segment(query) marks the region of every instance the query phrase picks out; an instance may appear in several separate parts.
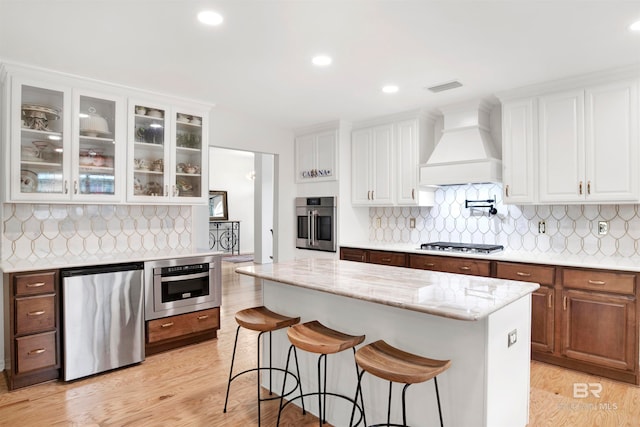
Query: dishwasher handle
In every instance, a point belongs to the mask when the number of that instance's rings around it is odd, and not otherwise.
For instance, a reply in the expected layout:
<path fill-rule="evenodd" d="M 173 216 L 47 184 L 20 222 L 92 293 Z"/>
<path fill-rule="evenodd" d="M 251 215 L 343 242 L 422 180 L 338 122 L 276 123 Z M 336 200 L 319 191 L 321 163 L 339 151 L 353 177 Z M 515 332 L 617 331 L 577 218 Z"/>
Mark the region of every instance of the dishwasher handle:
<path fill-rule="evenodd" d="M 103 265 L 84 267 L 66 269 L 62 269 L 60 273 L 62 277 L 74 277 L 79 276 L 100 274 L 136 270 L 144 270 L 144 262 L 137 262 L 135 263 L 114 264 L 108 265 Z"/>

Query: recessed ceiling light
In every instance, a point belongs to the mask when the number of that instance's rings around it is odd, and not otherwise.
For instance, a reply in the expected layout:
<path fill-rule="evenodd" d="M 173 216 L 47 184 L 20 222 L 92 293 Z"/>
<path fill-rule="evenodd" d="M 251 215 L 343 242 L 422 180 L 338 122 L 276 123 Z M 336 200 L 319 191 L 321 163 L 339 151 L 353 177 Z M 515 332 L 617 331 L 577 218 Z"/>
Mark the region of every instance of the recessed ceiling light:
<path fill-rule="evenodd" d="M 198 19 L 201 23 L 212 26 L 216 26 L 222 23 L 224 19 L 220 14 L 214 11 L 207 10 L 205 11 L 201 11 L 198 15 Z"/>
<path fill-rule="evenodd" d="M 398 86 L 394 85 L 387 85 L 383 87 L 382 86 L 382 91 L 385 93 L 389 94 L 398 92 L 399 88 Z"/>
<path fill-rule="evenodd" d="M 318 55 L 314 57 L 313 56 L 312 62 L 314 65 L 319 66 L 327 66 L 331 64 L 332 62 L 332 58 L 326 55 Z"/>
<path fill-rule="evenodd" d="M 640 21 L 635 21 L 637 22 L 632 23 L 629 27 L 630 30 L 633 31 L 640 31 Z"/>

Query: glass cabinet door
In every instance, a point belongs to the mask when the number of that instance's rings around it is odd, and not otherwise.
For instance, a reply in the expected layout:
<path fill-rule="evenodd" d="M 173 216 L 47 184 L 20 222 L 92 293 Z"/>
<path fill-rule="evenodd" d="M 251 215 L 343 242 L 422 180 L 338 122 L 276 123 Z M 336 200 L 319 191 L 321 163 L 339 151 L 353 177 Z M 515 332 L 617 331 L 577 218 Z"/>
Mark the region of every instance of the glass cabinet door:
<path fill-rule="evenodd" d="M 203 179 L 203 156 L 205 152 L 203 149 L 203 140 L 206 145 L 206 143 L 203 133 L 204 125 L 203 120 L 203 116 L 177 112 L 175 119 L 175 156 L 175 182 L 172 188 L 174 197 L 179 198 L 197 198 L 202 197 Z"/>
<path fill-rule="evenodd" d="M 19 183 L 15 172 L 12 177 L 12 198 L 20 200 L 39 200 L 69 198 L 68 178 L 65 174 L 67 159 L 67 129 L 65 113 L 69 102 L 69 92 L 63 89 L 59 90 L 18 83 L 14 89 L 19 95 L 13 105 L 14 118 L 19 114 L 19 126 L 13 129 L 19 129 L 19 134 L 13 138 L 13 164 L 19 163 Z"/>
<path fill-rule="evenodd" d="M 77 148 L 74 153 L 74 169 L 73 196 L 79 198 L 108 198 L 116 195 L 117 184 L 124 179 L 123 175 L 118 176 L 118 172 L 124 171 L 124 167 L 119 163 L 121 158 L 117 154 L 115 133 L 123 131 L 119 128 L 125 124 L 116 120 L 117 105 L 115 100 L 95 96 L 80 95 L 77 101 L 79 105 L 77 115 L 78 124 L 75 128 L 77 133 Z M 122 144 L 123 140 L 117 143 Z"/>
<path fill-rule="evenodd" d="M 169 139 L 167 135 L 168 109 L 163 107 L 155 107 L 149 104 L 133 102 L 133 130 L 133 149 L 130 167 L 133 167 L 133 180 L 129 184 L 128 194 L 135 199 L 143 199 L 153 197 L 168 197 L 169 185 L 165 178 L 165 163 L 167 158 Z"/>

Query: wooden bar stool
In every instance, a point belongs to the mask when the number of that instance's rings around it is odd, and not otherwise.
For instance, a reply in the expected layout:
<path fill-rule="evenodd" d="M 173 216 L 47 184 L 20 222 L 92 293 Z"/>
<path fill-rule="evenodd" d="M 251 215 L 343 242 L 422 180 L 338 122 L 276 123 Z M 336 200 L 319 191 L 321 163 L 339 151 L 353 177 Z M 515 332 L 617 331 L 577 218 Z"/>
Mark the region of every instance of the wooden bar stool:
<path fill-rule="evenodd" d="M 272 346 L 271 335 L 273 331 L 289 327 L 300 322 L 300 317 L 290 317 L 279 314 L 272 311 L 263 306 L 259 306 L 242 310 L 236 313 L 235 318 L 238 325 L 236 332 L 228 383 L 227 388 L 224 408 L 223 412 L 226 413 L 230 387 L 232 381 L 241 375 L 251 372 L 257 371 L 258 426 L 260 426 L 261 416 L 261 412 L 260 405 L 262 401 L 280 399 L 280 396 L 261 398 L 261 392 L 260 371 L 269 371 L 269 395 L 272 395 L 272 372 L 277 371 L 284 372 L 285 383 L 287 376 L 295 377 L 295 387 L 283 396 L 287 396 L 291 394 L 300 386 L 300 395 L 302 395 L 297 357 L 295 361 L 297 376 L 288 370 L 289 359 L 287 358 L 287 369 L 275 368 L 272 365 Z M 257 363 L 256 368 L 252 368 L 232 375 L 239 333 L 241 327 L 251 330 L 260 332 L 257 339 Z M 269 367 L 260 367 L 260 339 L 265 332 L 269 332 Z"/>
<path fill-rule="evenodd" d="M 344 399 L 353 404 L 353 409 L 349 426 L 357 426 L 364 418 L 363 401 L 360 393 L 360 404 L 357 403 L 358 391 L 354 399 L 346 396 L 327 391 L 326 377 L 327 373 L 327 355 L 337 353 L 351 348 L 356 353 L 355 347 L 364 341 L 365 335 L 352 336 L 329 328 L 316 321 L 312 321 L 296 325 L 288 329 L 287 334 L 291 343 L 289 354 L 293 352 L 295 360 L 297 360 L 296 348 L 319 355 L 317 365 L 318 391 L 304 394 L 297 396 L 283 404 L 283 398 L 281 398 L 277 424 L 279 426 L 282 411 L 287 405 L 298 398 L 302 400 L 304 410 L 304 397 L 318 395 L 318 416 L 320 427 L 326 422 L 326 395 L 332 396 Z M 357 423 L 353 424 L 356 407 L 360 411 L 360 417 Z M 356 375 L 359 379 L 359 370 L 356 364 Z M 324 376 L 320 373 L 324 368 Z"/>
<path fill-rule="evenodd" d="M 362 396 L 361 381 L 365 371 L 375 376 L 389 381 L 389 390 L 387 420 L 387 424 L 376 424 L 368 427 L 381 426 L 391 426 L 406 427 L 406 413 L 405 396 L 407 388 L 412 384 L 424 382 L 433 378 L 434 381 L 441 427 L 443 423 L 437 380 L 436 376 L 450 368 L 451 360 L 435 360 L 409 353 L 396 348 L 388 344 L 383 339 L 360 348 L 355 355 L 356 363 L 362 370 L 359 375 L 357 392 Z M 402 393 L 402 405 L 403 425 L 390 423 L 392 388 L 392 382 L 405 383 Z"/>

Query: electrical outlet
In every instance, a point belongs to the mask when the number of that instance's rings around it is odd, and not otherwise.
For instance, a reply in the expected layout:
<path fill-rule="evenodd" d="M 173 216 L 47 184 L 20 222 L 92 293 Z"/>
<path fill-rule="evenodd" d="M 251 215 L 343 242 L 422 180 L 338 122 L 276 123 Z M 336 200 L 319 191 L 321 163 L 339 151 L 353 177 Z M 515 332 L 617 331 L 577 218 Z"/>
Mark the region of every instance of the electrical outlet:
<path fill-rule="evenodd" d="M 514 330 L 508 333 L 508 347 L 510 347 L 516 343 L 517 341 L 517 329 L 514 329 Z"/>
<path fill-rule="evenodd" d="M 598 221 L 598 235 L 605 235 L 608 233 L 609 229 L 609 225 L 608 221 Z"/>
<path fill-rule="evenodd" d="M 379 228 L 381 227 L 381 217 L 377 217 L 376 220 L 376 227 Z"/>
<path fill-rule="evenodd" d="M 539 221 L 538 224 L 538 233 L 541 234 L 545 234 L 546 232 L 546 225 L 545 221 Z"/>
<path fill-rule="evenodd" d="M 409 221 L 409 227 L 410 229 L 414 229 L 416 226 L 416 219 L 414 218 L 410 218 Z"/>

